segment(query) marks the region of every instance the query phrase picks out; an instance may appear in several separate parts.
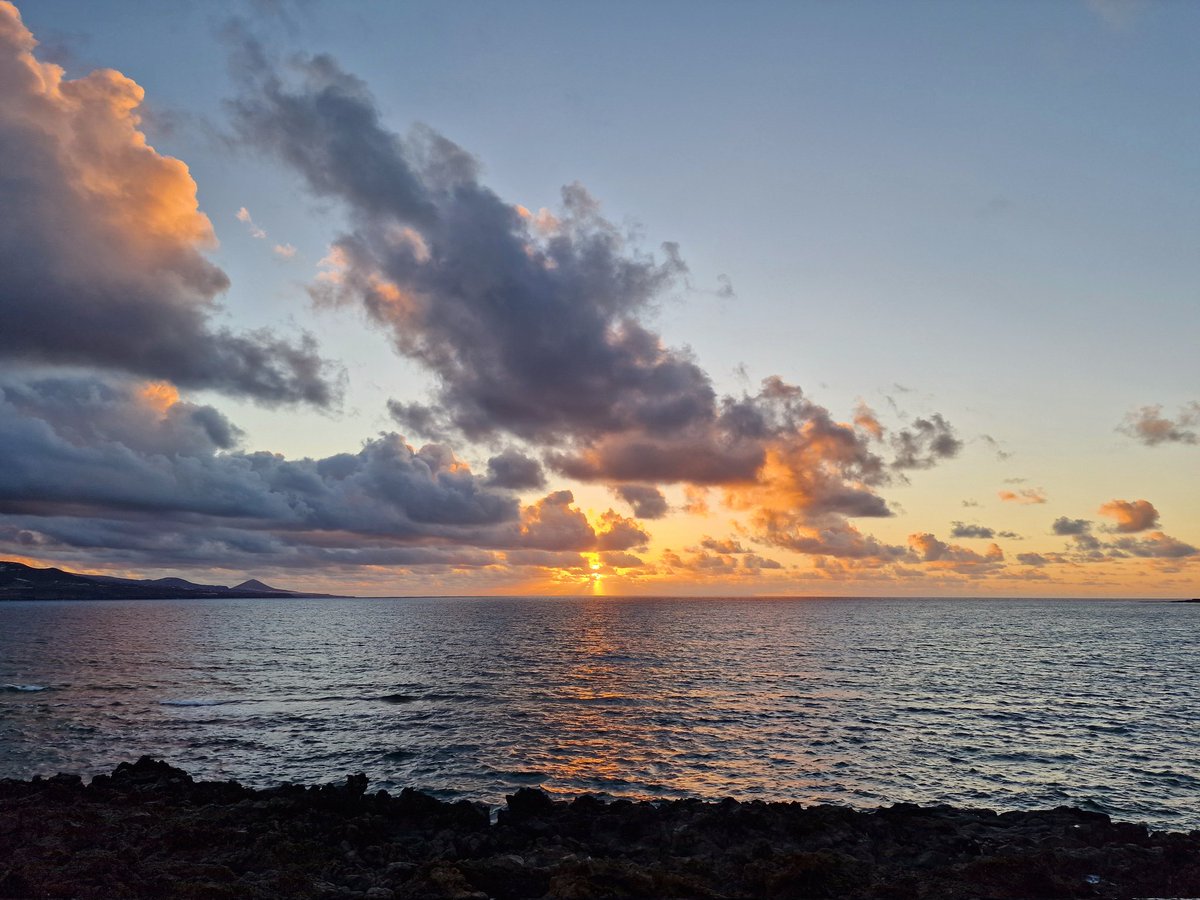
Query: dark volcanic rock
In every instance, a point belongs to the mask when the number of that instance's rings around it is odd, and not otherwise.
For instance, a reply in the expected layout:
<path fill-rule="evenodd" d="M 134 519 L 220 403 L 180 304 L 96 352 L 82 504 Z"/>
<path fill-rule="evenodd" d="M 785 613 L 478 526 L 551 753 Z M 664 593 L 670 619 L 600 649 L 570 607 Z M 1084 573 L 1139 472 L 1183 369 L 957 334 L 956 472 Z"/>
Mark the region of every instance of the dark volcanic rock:
<path fill-rule="evenodd" d="M 76 776 L 0 781 L 0 897 L 246 897 L 471 898 L 766 897 L 946 898 L 1200 896 L 1200 834 L 1157 833 L 1072 808 L 1010 813 L 901 804 L 869 812 L 788 803 L 675 801 L 606 803 L 586 795 L 566 803 L 529 788 L 515 792 L 492 826 L 486 808 L 464 801 L 449 803 L 415 791 L 369 793 L 365 775 L 350 775 L 343 784 L 308 788 L 292 785 L 255 791 L 231 782 L 200 782 L 163 762 L 144 757 L 86 785 Z"/>

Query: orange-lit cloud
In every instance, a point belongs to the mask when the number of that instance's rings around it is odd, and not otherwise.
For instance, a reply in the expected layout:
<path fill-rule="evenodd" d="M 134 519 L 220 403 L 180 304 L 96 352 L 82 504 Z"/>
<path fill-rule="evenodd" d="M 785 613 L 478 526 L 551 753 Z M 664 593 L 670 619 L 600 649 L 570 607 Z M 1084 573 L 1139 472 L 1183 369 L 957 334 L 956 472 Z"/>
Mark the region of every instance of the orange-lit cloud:
<path fill-rule="evenodd" d="M 328 405 L 334 394 L 311 343 L 289 344 L 264 333 L 240 336 L 212 324 L 216 297 L 230 285 L 226 275 L 203 255 L 217 243 L 211 221 L 199 210 L 196 185 L 184 161 L 158 154 L 141 129 L 142 87 L 116 70 L 103 69 L 69 80 L 60 66 L 38 60 L 35 41 L 12 3 L 0 0 L 0 173 L 0 208 L 12 214 L 0 231 L 0 360 L 93 367 L 251 396 L 264 402 L 305 400 Z"/>
<path fill-rule="evenodd" d="M 998 496 L 1001 501 L 1017 503 L 1023 505 L 1038 505 L 1047 503 L 1047 495 L 1044 488 L 1035 488 L 1025 489 L 1015 492 L 1007 489 L 998 491 Z"/>
<path fill-rule="evenodd" d="M 982 566 L 995 567 L 1003 562 L 1004 554 L 1000 547 L 994 542 L 983 555 L 968 548 L 943 542 L 930 533 L 918 533 L 909 536 L 909 545 L 924 563 L 930 564 L 959 571 L 972 571 Z"/>
<path fill-rule="evenodd" d="M 180 398 L 179 392 L 175 386 L 167 382 L 152 382 L 147 384 L 140 390 L 139 395 L 147 405 L 160 413 L 164 413 L 171 407 L 178 403 Z"/>
<path fill-rule="evenodd" d="M 854 425 L 878 441 L 882 439 L 884 430 L 873 410 L 864 402 L 860 401 L 855 409 Z"/>
<path fill-rule="evenodd" d="M 1115 499 L 1103 504 L 1098 510 L 1100 514 L 1110 517 L 1116 520 L 1115 530 L 1122 533 L 1133 533 L 1143 531 L 1155 527 L 1158 523 L 1159 513 L 1151 503 L 1143 499 L 1131 502 Z"/>
<path fill-rule="evenodd" d="M 562 490 L 550 494 L 538 501 L 521 509 L 520 542 L 523 546 L 544 550 L 581 552 L 594 551 L 623 551 L 646 545 L 650 536 L 640 528 L 634 520 L 623 517 L 611 510 L 602 513 L 595 527 L 583 512 L 574 505 L 574 496 L 570 490 Z"/>

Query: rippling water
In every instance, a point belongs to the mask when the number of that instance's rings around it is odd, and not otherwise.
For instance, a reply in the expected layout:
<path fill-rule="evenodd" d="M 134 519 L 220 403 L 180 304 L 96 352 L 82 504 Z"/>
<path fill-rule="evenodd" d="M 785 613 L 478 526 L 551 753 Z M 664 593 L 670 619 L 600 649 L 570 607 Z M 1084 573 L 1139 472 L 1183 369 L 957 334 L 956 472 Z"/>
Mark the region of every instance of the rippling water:
<path fill-rule="evenodd" d="M 94 775 L 148 752 L 199 775 L 264 786 L 284 780 L 327 782 L 364 770 L 377 787 L 417 786 L 437 793 L 496 802 L 520 785 L 622 796 L 731 796 L 873 806 L 901 800 L 1012 808 L 1073 804 L 1171 829 L 1200 827 L 1200 653 L 1200 605 L 1131 602 L 933 600 L 641 600 L 508 598 L 315 601 L 275 600 L 0 603 L 0 778 L 68 771 Z"/>

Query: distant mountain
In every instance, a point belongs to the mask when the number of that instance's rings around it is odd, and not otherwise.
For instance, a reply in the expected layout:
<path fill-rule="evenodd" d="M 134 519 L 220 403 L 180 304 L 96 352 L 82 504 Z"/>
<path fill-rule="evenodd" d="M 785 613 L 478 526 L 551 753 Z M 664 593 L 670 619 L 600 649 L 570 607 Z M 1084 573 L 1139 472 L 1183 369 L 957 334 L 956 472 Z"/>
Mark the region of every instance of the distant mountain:
<path fill-rule="evenodd" d="M 70 599 L 96 600 L 109 599 L 195 599 L 281 597 L 304 598 L 332 598 L 338 595 L 290 591 L 271 587 L 253 578 L 234 587 L 196 584 L 177 577 L 154 579 L 127 579 L 110 576 L 73 574 L 54 568 L 41 569 L 10 561 L 0 561 L 0 600 L 37 600 Z"/>
<path fill-rule="evenodd" d="M 259 591 L 270 594 L 281 593 L 288 593 L 288 592 L 268 585 L 256 579 L 251 579 L 234 586 L 233 590 Z"/>

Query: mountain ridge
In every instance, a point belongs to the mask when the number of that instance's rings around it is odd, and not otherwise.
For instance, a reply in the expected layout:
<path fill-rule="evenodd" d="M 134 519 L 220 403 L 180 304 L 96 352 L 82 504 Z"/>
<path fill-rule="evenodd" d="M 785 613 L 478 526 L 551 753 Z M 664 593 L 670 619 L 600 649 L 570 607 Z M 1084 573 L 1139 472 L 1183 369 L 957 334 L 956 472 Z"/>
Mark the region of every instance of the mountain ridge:
<path fill-rule="evenodd" d="M 47 600 L 70 599 L 95 600 L 118 599 L 243 599 L 269 597 L 314 598 L 337 598 L 345 595 L 293 591 L 272 587 L 256 579 L 251 578 L 235 586 L 198 584 L 176 577 L 153 579 L 129 579 L 103 575 L 87 575 L 68 572 L 57 568 L 39 568 L 11 561 L 0 561 L 0 600 Z"/>

